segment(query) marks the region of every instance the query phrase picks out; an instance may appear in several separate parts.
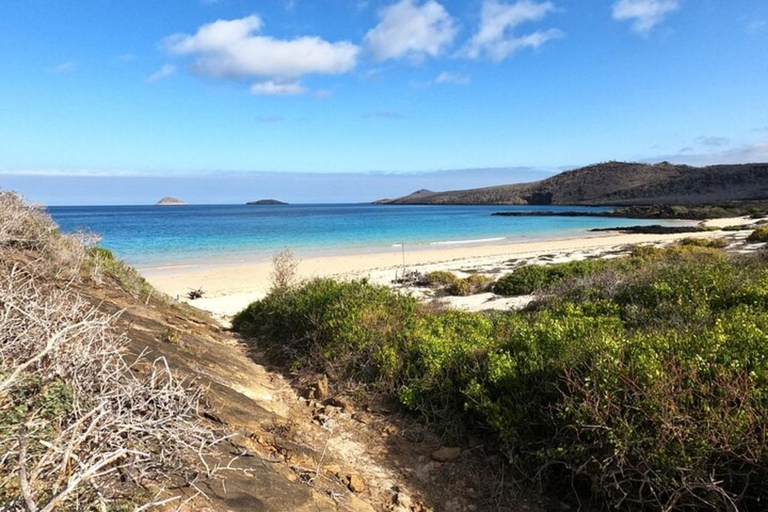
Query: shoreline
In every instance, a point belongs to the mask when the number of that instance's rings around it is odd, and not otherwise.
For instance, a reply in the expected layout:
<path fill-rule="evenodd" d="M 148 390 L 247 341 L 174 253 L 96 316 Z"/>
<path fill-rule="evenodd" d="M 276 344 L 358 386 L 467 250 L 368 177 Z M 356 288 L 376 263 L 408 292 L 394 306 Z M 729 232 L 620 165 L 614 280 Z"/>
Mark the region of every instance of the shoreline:
<path fill-rule="evenodd" d="M 420 247 L 405 251 L 405 266 L 403 266 L 403 250 L 398 245 L 387 251 L 359 254 L 342 254 L 304 257 L 298 252 L 299 263 L 298 275 L 301 280 L 322 277 L 359 279 L 365 277 L 378 284 L 388 284 L 405 270 L 424 272 L 447 270 L 461 274 L 479 272 L 498 276 L 508 272 L 522 260 L 555 262 L 597 257 L 606 257 L 626 246 L 640 244 L 665 244 L 691 237 L 702 238 L 716 238 L 745 232 L 710 231 L 698 233 L 659 235 L 608 233 L 590 233 L 583 236 L 534 240 L 521 242 L 471 245 L 463 244 Z M 244 263 L 208 263 L 204 265 L 167 265 L 162 268 L 141 270 L 142 274 L 154 287 L 172 297 L 183 301 L 188 290 L 203 288 L 205 297 L 190 302 L 196 307 L 208 311 L 223 320 L 241 310 L 252 302 L 265 296 L 270 286 L 271 261 L 257 261 Z M 702 221 L 703 226 L 722 227 L 734 224 L 752 224 L 758 221 L 742 217 Z"/>
<path fill-rule="evenodd" d="M 477 235 L 482 238 L 457 239 L 423 242 L 395 242 L 387 244 L 380 243 L 368 245 L 340 245 L 336 247 L 328 246 L 309 248 L 303 247 L 287 246 L 303 259 L 309 260 L 338 257 L 363 257 L 387 254 L 392 251 L 402 254 L 404 244 L 406 255 L 428 250 L 447 251 L 453 248 L 473 248 L 491 246 L 504 246 L 560 240 L 591 238 L 614 235 L 611 231 L 571 230 L 550 234 L 495 236 L 487 236 Z M 272 255 L 283 247 L 268 253 L 240 253 L 234 251 L 230 253 L 213 253 L 203 258 L 158 260 L 152 263 L 138 263 L 132 264 L 139 272 L 153 274 L 181 269 L 203 269 L 213 267 L 252 265 L 271 262 Z M 660 220 L 665 226 L 688 226 L 697 225 L 703 222 L 683 219 Z"/>

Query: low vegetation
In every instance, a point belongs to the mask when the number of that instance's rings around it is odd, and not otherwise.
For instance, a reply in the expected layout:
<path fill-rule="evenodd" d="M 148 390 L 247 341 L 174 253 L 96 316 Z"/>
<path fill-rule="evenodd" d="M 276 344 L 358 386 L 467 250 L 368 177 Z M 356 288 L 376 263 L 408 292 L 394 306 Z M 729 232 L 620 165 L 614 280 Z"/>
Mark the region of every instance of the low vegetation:
<path fill-rule="evenodd" d="M 489 277 L 479 274 L 473 274 L 465 278 L 460 278 L 451 272 L 445 271 L 434 271 L 425 275 L 421 280 L 421 284 L 437 289 L 447 295 L 456 296 L 466 296 L 489 291 L 493 285 L 493 279 Z"/>
<path fill-rule="evenodd" d="M 685 238 L 679 242 L 680 245 L 685 246 L 692 246 L 710 248 L 721 249 L 726 247 L 729 245 L 729 241 L 727 239 L 723 238 L 703 239 L 705 238 Z"/>
<path fill-rule="evenodd" d="M 622 510 L 763 510 L 768 496 L 768 349 L 768 256 L 732 257 L 700 240 L 665 249 L 645 247 L 626 258 L 521 268 L 497 286 L 507 293 L 548 292 L 524 312 L 477 313 L 430 310 L 392 290 L 362 281 L 313 280 L 296 287 L 277 289 L 236 316 L 233 328 L 256 342 L 276 360 L 298 371 L 328 374 L 337 390 L 361 388 L 395 397 L 403 408 L 440 427 L 458 443 L 469 432 L 490 434 L 497 447 L 522 474 L 554 490 L 567 489 Z"/>
<path fill-rule="evenodd" d="M 134 294 L 148 294 L 145 282 L 107 251 L 94 247 L 95 236 L 61 234 L 45 212 L 25 205 L 18 195 L 0 191 L 0 455 L 0 509 L 48 512 L 55 509 L 76 510 L 109 510 L 132 509 L 152 501 L 163 485 L 179 485 L 194 478 L 199 470 L 198 455 L 207 453 L 214 440 L 210 431 L 204 428 L 197 411 L 201 399 L 199 389 L 177 380 L 162 359 L 151 360 L 145 357 L 126 359 L 124 349 L 128 339 L 114 326 L 120 312 L 108 316 L 77 293 L 79 288 L 110 280 Z"/>
<path fill-rule="evenodd" d="M 763 226 L 756 229 L 748 236 L 747 241 L 751 243 L 761 243 L 768 242 L 768 226 Z"/>

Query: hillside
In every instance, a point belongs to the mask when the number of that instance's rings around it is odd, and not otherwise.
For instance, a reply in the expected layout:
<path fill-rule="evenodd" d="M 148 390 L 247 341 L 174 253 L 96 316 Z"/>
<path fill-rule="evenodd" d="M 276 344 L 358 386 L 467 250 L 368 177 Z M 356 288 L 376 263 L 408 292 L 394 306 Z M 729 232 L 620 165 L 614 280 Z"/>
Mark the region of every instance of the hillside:
<path fill-rule="evenodd" d="M 419 191 L 408 196 L 384 202 L 384 204 L 448 204 L 613 205 L 682 204 L 701 204 L 724 203 L 730 201 L 764 199 L 768 198 L 768 164 L 719 165 L 699 168 L 665 162 L 654 164 L 607 162 L 565 172 L 538 182 L 457 191 L 439 192 Z"/>

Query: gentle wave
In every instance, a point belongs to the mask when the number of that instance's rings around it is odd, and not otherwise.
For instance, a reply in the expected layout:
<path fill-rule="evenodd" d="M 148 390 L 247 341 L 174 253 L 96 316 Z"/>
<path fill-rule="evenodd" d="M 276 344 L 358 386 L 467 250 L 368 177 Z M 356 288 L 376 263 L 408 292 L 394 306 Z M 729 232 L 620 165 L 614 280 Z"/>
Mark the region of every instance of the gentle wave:
<path fill-rule="evenodd" d="M 143 267 L 138 269 L 141 271 L 151 271 L 170 270 L 174 270 L 190 268 L 195 268 L 199 265 L 166 265 L 168 266 L 148 267 Z"/>
<path fill-rule="evenodd" d="M 495 238 L 490 238 L 467 240 L 449 241 L 445 241 L 433 242 L 429 245 L 449 245 L 470 244 L 490 242 L 494 242 L 499 241 L 506 240 L 506 237 L 497 237 Z"/>

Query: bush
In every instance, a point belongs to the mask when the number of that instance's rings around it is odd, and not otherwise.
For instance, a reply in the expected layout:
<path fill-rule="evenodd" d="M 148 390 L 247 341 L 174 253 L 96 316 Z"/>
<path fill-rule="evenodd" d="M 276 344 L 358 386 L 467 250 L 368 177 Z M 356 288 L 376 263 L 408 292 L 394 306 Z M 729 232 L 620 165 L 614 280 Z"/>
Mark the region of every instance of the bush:
<path fill-rule="evenodd" d="M 756 229 L 748 236 L 747 241 L 751 243 L 761 243 L 768 242 L 768 226 L 764 226 Z"/>
<path fill-rule="evenodd" d="M 473 274 L 463 279 L 448 271 L 433 271 L 425 275 L 424 281 L 429 287 L 441 289 L 444 293 L 454 296 L 466 296 L 484 292 L 489 290 L 493 282 L 492 278 L 478 274 Z"/>
<path fill-rule="evenodd" d="M 501 295 L 510 296 L 522 295 L 534 293 L 541 290 L 551 283 L 551 271 L 546 267 L 542 265 L 530 265 L 519 268 L 512 273 L 501 277 L 495 284 L 493 289 L 494 293 Z"/>
<path fill-rule="evenodd" d="M 451 272 L 447 271 L 433 271 L 426 274 L 425 279 L 427 285 L 431 287 L 441 287 L 450 286 L 456 283 L 459 279 L 456 275 Z"/>
<path fill-rule="evenodd" d="M 458 280 L 447 288 L 447 294 L 455 296 L 467 296 L 485 292 L 492 288 L 493 281 L 492 278 L 478 274 L 474 274 L 462 279 Z"/>
<path fill-rule="evenodd" d="M 137 270 L 116 257 L 110 250 L 99 247 L 92 247 L 87 250 L 86 265 L 90 270 L 90 279 L 97 284 L 102 284 L 106 279 L 111 279 L 122 289 L 137 298 L 148 298 L 157 292 L 153 288 L 141 275 Z"/>
<path fill-rule="evenodd" d="M 728 246 L 728 241 L 723 238 L 708 239 L 696 238 L 685 238 L 679 242 L 680 245 L 685 246 L 692 246 L 709 248 L 720 249 L 724 248 Z"/>
<path fill-rule="evenodd" d="M 515 292 L 548 289 L 548 298 L 523 312 L 468 313 L 422 311 L 413 300 L 364 282 L 315 281 L 288 293 L 274 293 L 237 316 L 233 326 L 288 363 L 314 371 L 330 371 L 337 380 L 349 379 L 397 398 L 404 407 L 453 435 L 476 429 L 495 434 L 499 450 L 527 473 L 537 475 L 555 488 L 587 490 L 613 508 L 632 510 L 709 509 L 763 510 L 768 494 L 768 356 L 768 261 L 764 258 L 727 259 L 722 251 L 693 242 L 664 249 L 640 249 L 628 257 L 614 260 L 574 262 L 562 265 L 521 267 L 505 281 Z"/>
<path fill-rule="evenodd" d="M 297 277 L 297 273 L 300 262 L 293 252 L 290 248 L 286 248 L 272 256 L 272 270 L 270 274 L 270 281 L 273 288 L 288 288 L 296 284 Z"/>
<path fill-rule="evenodd" d="M 371 382 L 387 378 L 398 373 L 401 363 L 399 358 L 407 338 L 414 325 L 418 303 L 415 299 L 401 295 L 383 286 L 372 285 L 365 281 L 338 282 L 330 279 L 315 279 L 295 288 L 274 290 L 263 300 L 252 304 L 232 319 L 233 330 L 248 337 L 258 338 L 269 355 L 281 362 L 292 364 L 296 367 L 328 373 L 340 379 Z"/>
<path fill-rule="evenodd" d="M 551 265 L 531 265 L 522 267 L 499 279 L 492 290 L 499 295 L 513 296 L 534 294 L 560 283 L 564 280 L 584 277 L 611 269 L 615 269 L 626 266 L 631 266 L 634 262 L 626 258 L 610 260 L 583 260 Z"/>

